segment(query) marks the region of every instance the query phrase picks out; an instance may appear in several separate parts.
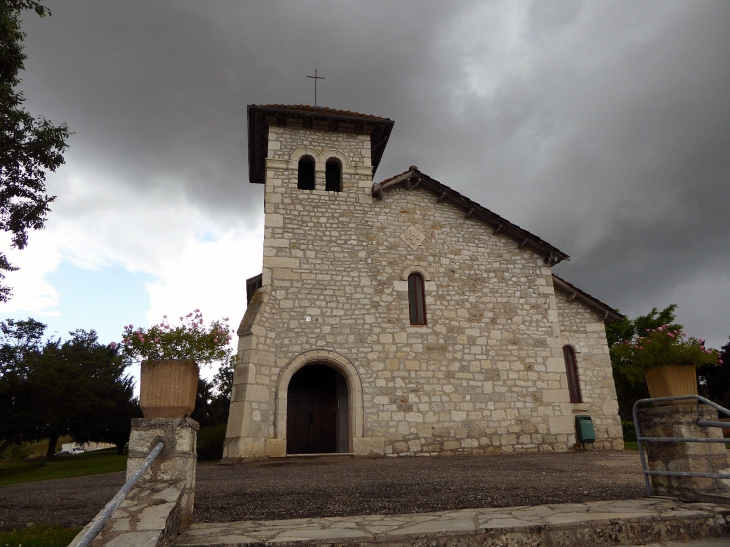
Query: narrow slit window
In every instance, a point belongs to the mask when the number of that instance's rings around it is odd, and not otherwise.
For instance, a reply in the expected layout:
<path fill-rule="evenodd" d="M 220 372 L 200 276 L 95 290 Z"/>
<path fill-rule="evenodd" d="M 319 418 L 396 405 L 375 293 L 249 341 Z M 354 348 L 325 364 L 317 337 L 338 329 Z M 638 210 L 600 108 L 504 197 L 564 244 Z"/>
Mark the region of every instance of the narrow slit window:
<path fill-rule="evenodd" d="M 583 403 L 580 387 L 577 363 L 575 353 L 572 347 L 568 346 L 564 346 L 563 351 L 567 374 L 570 398 L 570 403 Z"/>
<path fill-rule="evenodd" d="M 408 280 L 409 309 L 410 313 L 410 325 L 427 325 L 426 316 L 425 299 L 424 280 L 422 275 L 414 272 L 409 275 Z"/>
<path fill-rule="evenodd" d="M 298 182 L 297 187 L 301 190 L 315 190 L 315 166 L 313 158 L 309 156 L 304 156 L 299 160 L 298 167 Z"/>
<path fill-rule="evenodd" d="M 326 191 L 340 192 L 342 187 L 342 176 L 341 178 L 342 171 L 340 161 L 334 158 L 327 159 L 326 166 L 325 179 L 326 185 L 325 187 Z"/>

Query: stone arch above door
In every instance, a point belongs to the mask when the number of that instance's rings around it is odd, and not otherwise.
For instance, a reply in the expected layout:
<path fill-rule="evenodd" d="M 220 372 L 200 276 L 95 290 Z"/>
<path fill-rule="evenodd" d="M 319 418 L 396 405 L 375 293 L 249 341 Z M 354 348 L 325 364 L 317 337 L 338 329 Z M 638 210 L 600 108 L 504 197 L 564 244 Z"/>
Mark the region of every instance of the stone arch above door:
<path fill-rule="evenodd" d="M 316 364 L 328 365 L 338 371 L 344 377 L 347 384 L 349 395 L 348 399 L 349 405 L 349 430 L 350 450 L 357 443 L 355 439 L 363 438 L 363 396 L 361 380 L 357 371 L 349 360 L 335 352 L 330 350 L 312 350 L 300 354 L 293 358 L 280 372 L 277 384 L 275 429 L 276 439 L 286 439 L 287 409 L 287 394 L 290 381 L 296 372 L 307 365 Z"/>

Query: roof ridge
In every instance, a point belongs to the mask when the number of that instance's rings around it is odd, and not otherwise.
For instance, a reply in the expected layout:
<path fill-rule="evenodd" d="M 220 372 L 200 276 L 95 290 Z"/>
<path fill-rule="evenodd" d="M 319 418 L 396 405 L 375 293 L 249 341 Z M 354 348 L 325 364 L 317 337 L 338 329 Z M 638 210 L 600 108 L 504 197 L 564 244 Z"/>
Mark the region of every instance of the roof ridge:
<path fill-rule="evenodd" d="M 257 107 L 274 109 L 327 114 L 347 116 L 350 117 L 358 117 L 366 119 L 389 121 L 389 118 L 382 117 L 369 114 L 365 114 L 353 111 L 337 109 L 322 106 L 302 105 L 263 104 L 265 105 L 251 105 Z"/>

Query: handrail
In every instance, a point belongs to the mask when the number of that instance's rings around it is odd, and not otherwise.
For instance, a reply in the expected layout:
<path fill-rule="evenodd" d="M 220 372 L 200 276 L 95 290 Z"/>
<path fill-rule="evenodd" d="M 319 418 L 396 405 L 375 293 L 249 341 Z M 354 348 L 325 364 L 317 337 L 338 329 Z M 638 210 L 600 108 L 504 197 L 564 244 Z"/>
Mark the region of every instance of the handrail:
<path fill-rule="evenodd" d="M 159 441 L 145 458 L 140 466 L 126 482 L 116 495 L 94 519 L 90 528 L 84 534 L 76 544 L 75 547 L 88 547 L 124 500 L 126 496 L 136 485 L 140 479 L 164 448 L 164 441 Z"/>
<path fill-rule="evenodd" d="M 692 399 L 711 406 L 717 410 L 724 413 L 730 417 L 730 410 L 723 407 L 699 395 L 685 395 L 679 396 L 639 399 L 633 404 L 632 414 L 636 433 L 637 443 L 641 461 L 646 491 L 648 496 L 653 496 L 648 475 L 730 479 L 730 474 L 669 471 L 649 471 L 647 467 L 642 442 L 691 442 L 714 443 L 728 443 L 728 439 L 720 438 L 692 438 L 670 437 L 642 437 L 640 433 L 637 410 L 640 405 L 649 402 L 659 402 Z M 729 424 L 722 422 L 697 420 L 696 425 L 703 427 L 727 428 Z"/>

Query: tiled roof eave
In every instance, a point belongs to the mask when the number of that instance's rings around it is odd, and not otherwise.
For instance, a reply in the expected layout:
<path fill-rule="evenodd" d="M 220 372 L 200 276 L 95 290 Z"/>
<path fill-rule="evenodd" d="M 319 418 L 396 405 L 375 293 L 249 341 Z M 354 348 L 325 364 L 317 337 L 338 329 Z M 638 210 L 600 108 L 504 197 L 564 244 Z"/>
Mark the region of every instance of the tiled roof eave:
<path fill-rule="evenodd" d="M 395 122 L 387 118 L 350 111 L 346 111 L 328 108 L 308 107 L 301 105 L 288 106 L 287 105 L 250 105 L 250 108 L 254 108 L 262 113 L 292 117 L 299 117 L 337 121 L 348 121 L 356 123 L 364 123 L 376 125 L 391 125 Z"/>
<path fill-rule="evenodd" d="M 623 320 L 625 316 L 601 301 L 552 273 L 553 281 L 553 288 L 568 296 L 569 300 L 575 300 L 579 301 L 603 315 L 602 320 L 606 323 Z"/>
<path fill-rule="evenodd" d="M 397 186 L 403 186 L 407 188 L 417 188 L 421 187 L 436 196 L 439 202 L 446 202 L 465 212 L 465 217 L 479 219 L 493 229 L 493 233 L 500 233 L 516 241 L 519 247 L 529 247 L 544 257 L 545 264 L 554 265 L 564 260 L 571 260 L 568 255 L 535 235 L 523 229 L 447 186 L 415 169 L 415 167 L 407 171 L 373 186 L 372 193 L 377 198 L 382 199 L 384 191 Z"/>
<path fill-rule="evenodd" d="M 248 147 L 249 181 L 256 184 L 264 184 L 266 175 L 265 165 L 267 154 L 267 127 L 266 116 L 272 116 L 290 118 L 302 118 L 339 123 L 349 123 L 359 125 L 367 125 L 373 128 L 370 136 L 372 173 L 376 173 L 395 121 L 386 118 L 327 108 L 317 108 L 304 105 L 249 105 L 247 109 L 248 125 Z"/>

